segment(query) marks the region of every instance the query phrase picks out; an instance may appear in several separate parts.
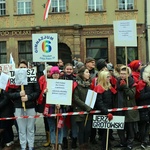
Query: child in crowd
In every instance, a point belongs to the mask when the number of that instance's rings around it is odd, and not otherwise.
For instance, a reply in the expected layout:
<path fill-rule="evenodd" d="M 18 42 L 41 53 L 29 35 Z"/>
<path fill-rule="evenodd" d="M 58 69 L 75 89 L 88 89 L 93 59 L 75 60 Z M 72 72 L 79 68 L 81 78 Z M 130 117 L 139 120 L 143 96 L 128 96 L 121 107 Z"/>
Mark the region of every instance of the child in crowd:
<path fill-rule="evenodd" d="M 65 119 L 64 127 L 63 130 L 64 130 L 63 133 L 64 137 L 63 138 L 63 147 L 64 149 L 68 148 L 68 138 L 67 140 L 68 132 L 68 128 L 70 127 L 69 123 L 70 125 L 70 120 L 71 122 L 71 127 L 72 145 L 71 143 L 72 148 L 77 148 L 77 129 L 78 131 L 77 125 L 74 119 L 74 116 L 67 116 Z M 73 65 L 69 63 L 67 63 L 64 67 L 64 76 L 61 78 L 67 80 L 71 80 L 75 81 L 76 77 L 73 74 Z M 73 111 L 72 106 L 66 106 L 66 110 L 67 112 L 71 112 Z"/>
<path fill-rule="evenodd" d="M 134 80 L 131 75 L 131 71 L 129 67 L 123 66 L 120 69 L 120 77 L 118 78 L 117 85 L 117 97 L 115 100 L 115 104 L 114 102 L 115 108 L 133 107 L 136 106 L 135 98 L 136 90 L 136 85 L 134 81 Z M 131 150 L 133 147 L 133 143 L 135 135 L 134 130 L 134 126 L 137 121 L 139 121 L 139 114 L 138 110 L 126 110 L 128 111 L 124 111 L 116 112 L 116 115 L 123 116 L 125 116 L 125 129 L 123 130 L 117 130 L 120 140 L 120 144 L 115 146 L 116 147 L 125 147 L 125 150 Z"/>
<path fill-rule="evenodd" d="M 52 150 L 55 150 L 56 142 L 56 132 L 57 126 L 56 121 L 57 123 L 57 118 L 55 117 L 48 117 L 47 119 L 49 127 L 50 133 L 50 138 L 51 142 Z M 63 113 L 63 106 L 62 106 L 58 104 L 54 105 L 52 104 L 48 105 L 50 104 L 46 104 L 46 106 L 44 112 L 45 115 L 50 114 L 59 113 Z M 59 79 L 60 75 L 59 72 L 60 74 L 59 68 L 57 66 L 53 66 L 51 69 L 50 74 L 51 78 L 56 80 Z M 63 128 L 59 128 L 58 131 L 58 144 L 57 146 L 58 150 L 62 150 L 63 133 Z M 50 87 L 47 87 L 47 91 L 48 89 Z"/>

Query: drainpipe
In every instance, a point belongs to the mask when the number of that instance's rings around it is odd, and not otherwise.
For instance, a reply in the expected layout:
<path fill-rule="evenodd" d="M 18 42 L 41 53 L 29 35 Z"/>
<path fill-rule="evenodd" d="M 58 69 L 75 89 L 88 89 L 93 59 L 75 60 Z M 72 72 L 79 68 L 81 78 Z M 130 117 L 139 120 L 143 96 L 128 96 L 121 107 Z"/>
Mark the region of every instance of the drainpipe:
<path fill-rule="evenodd" d="M 149 50 L 148 37 L 149 39 L 148 35 L 149 37 L 148 33 L 148 29 L 147 18 L 148 17 L 147 14 L 148 16 L 147 11 L 147 0 L 145 0 L 145 33 L 146 47 L 146 62 L 149 62 L 149 52 L 150 54 Z"/>

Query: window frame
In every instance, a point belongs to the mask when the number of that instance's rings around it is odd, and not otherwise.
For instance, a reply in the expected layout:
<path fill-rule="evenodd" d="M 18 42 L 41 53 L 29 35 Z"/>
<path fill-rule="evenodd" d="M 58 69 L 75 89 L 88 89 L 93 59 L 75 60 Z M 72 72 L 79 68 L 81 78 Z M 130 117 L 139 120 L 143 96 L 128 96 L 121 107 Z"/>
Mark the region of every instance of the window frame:
<path fill-rule="evenodd" d="M 2 6 L 4 5 L 3 9 L 2 7 L 0 7 L 0 16 L 6 15 L 6 0 L 0 0 L 0 6 Z M 1 12 L 5 11 L 4 12 L 4 13 Z"/>
<path fill-rule="evenodd" d="M 0 64 L 3 64 L 7 62 L 7 42 L 5 41 L 0 41 Z M 1 53 L 2 47 L 1 43 L 2 44 L 5 44 L 5 53 L 3 50 Z M 5 57 L 6 58 L 2 59 L 3 55 Z M 4 62 L 2 61 L 5 60 Z"/>
<path fill-rule="evenodd" d="M 21 41 L 22 40 L 18 41 L 18 55 L 19 57 L 17 58 L 21 59 L 25 59 L 27 61 L 31 61 L 32 59 L 31 60 L 27 58 L 30 58 L 26 56 L 28 55 L 31 55 L 31 59 L 33 54 L 32 49 L 32 40 L 27 40 Z M 23 42 L 22 43 L 24 42 L 25 44 L 25 51 L 20 51 L 20 49 L 23 49 L 21 48 L 20 48 L 19 43 Z M 30 44 L 30 46 L 31 50 L 30 51 L 26 51 L 27 49 L 29 50 L 27 47 L 28 45 L 26 44 Z M 19 56 L 23 55 L 26 57 L 23 58 Z"/>
<path fill-rule="evenodd" d="M 62 0 L 53 0 L 51 1 L 51 11 L 52 13 L 65 13 L 67 11 L 67 0 L 63 0 L 63 3 Z M 62 4 L 64 4 L 64 5 L 61 5 L 61 2 L 62 2 Z M 58 2 L 55 4 L 56 1 Z M 63 9 L 64 8 L 64 10 Z M 61 1 L 61 2 L 60 1 Z M 62 9 L 62 10 L 61 10 Z M 57 11 L 56 11 L 57 10 Z"/>
<path fill-rule="evenodd" d="M 102 38 L 86 38 L 86 57 L 93 57 L 96 61 L 101 58 L 106 59 L 108 59 L 108 38 L 106 37 Z M 106 40 L 106 47 L 105 45 L 99 46 L 93 46 L 89 47 L 91 46 L 88 47 L 88 40 L 92 40 L 90 41 L 95 40 L 99 40 L 99 43 L 103 43 L 105 42 L 101 40 Z M 92 50 L 90 51 L 94 50 L 97 50 L 97 54 L 98 53 L 101 55 L 98 57 L 94 57 L 90 55 L 88 55 L 88 50 Z M 102 52 L 105 50 L 106 50 L 105 54 Z M 104 54 L 105 55 L 103 58 L 102 54 Z M 95 56 L 97 56 L 96 54 Z"/>
<path fill-rule="evenodd" d="M 31 14 L 32 12 L 32 0 L 17 0 L 17 13 L 18 15 Z M 19 8 L 19 3 L 23 3 L 23 8 Z M 19 13 L 19 10 L 23 10 L 23 14 L 21 11 Z M 27 3 L 29 3 L 29 6 L 27 6 Z M 28 9 L 27 10 L 27 8 L 28 8 Z M 27 12 L 28 11 L 30 12 Z"/>
<path fill-rule="evenodd" d="M 129 0 L 134 2 L 128 2 L 128 0 L 122 0 L 118 0 L 118 9 L 121 10 L 134 10 L 135 8 L 134 9 L 135 1 L 136 0 Z M 132 5 L 133 8 L 132 9 L 127 7 L 129 6 L 127 5 Z M 122 1 L 122 3 L 120 2 Z M 123 4 L 123 3 L 124 3 L 125 4 Z M 122 5 L 122 8 L 121 6 Z M 124 5 L 124 8 L 123 6 Z"/>
<path fill-rule="evenodd" d="M 90 6 L 90 0 L 88 0 L 88 2 L 87 2 L 87 11 L 89 11 L 89 12 L 93 12 L 93 11 L 103 11 L 104 10 L 104 1 L 103 0 L 99 0 L 100 2 L 99 4 L 97 4 L 97 0 L 94 0 L 94 4 L 91 3 L 92 5 Z M 97 6 L 99 7 L 97 8 Z M 91 7 L 91 9 L 89 7 Z M 92 7 L 94 7 L 93 9 Z M 99 6 L 98 6 L 99 5 Z"/>
<path fill-rule="evenodd" d="M 126 63 L 125 56 L 125 47 L 116 47 L 116 63 L 119 64 L 125 64 Z M 127 47 L 127 55 L 128 53 L 127 58 L 128 61 L 126 62 L 129 64 L 131 61 L 139 59 L 138 58 L 138 47 Z M 136 56 L 132 59 L 131 60 L 131 56 L 134 51 L 135 55 L 133 56 Z M 122 62 L 118 62 L 119 60 L 123 61 Z M 135 50 L 133 51 L 131 53 L 131 50 Z M 118 58 L 120 57 L 120 59 Z"/>

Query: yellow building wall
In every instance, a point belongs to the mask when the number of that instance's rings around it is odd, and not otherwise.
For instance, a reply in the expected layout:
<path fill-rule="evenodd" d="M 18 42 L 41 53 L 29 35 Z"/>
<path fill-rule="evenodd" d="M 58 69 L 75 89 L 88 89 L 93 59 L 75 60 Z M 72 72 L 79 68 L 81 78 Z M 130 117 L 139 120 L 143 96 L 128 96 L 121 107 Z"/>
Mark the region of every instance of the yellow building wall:
<path fill-rule="evenodd" d="M 32 33 L 50 33 L 57 32 L 59 37 L 59 42 L 66 43 L 70 48 L 72 52 L 72 55 L 81 55 L 82 61 L 84 61 L 86 56 L 86 38 L 108 38 L 109 60 L 115 63 L 115 59 L 114 58 L 116 54 L 114 45 L 113 30 L 113 20 L 129 20 L 136 19 L 138 26 L 138 40 L 139 58 L 146 62 L 145 43 L 145 38 L 143 33 L 145 20 L 144 14 L 145 10 L 144 5 L 144 0 L 135 0 L 135 10 L 127 11 L 118 11 L 118 0 L 104 0 L 104 11 L 98 12 L 87 12 L 87 0 L 67 0 L 67 12 L 63 13 L 49 13 L 47 20 L 43 21 L 44 7 L 43 7 L 47 0 L 32 0 L 33 7 L 32 10 L 32 14 L 28 15 L 17 15 L 17 8 L 16 6 L 17 0 L 6 0 L 7 13 L 6 16 L 0 16 L 0 41 L 7 41 L 7 56 L 9 60 L 9 53 L 12 52 L 18 62 L 18 40 L 32 40 Z"/>

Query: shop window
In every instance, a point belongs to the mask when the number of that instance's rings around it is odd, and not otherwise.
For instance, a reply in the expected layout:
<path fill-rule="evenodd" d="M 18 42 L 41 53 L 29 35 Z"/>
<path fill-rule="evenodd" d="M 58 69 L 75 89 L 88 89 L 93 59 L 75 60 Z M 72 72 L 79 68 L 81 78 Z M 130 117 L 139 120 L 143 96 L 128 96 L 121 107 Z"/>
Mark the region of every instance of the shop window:
<path fill-rule="evenodd" d="M 18 14 L 31 14 L 31 7 L 32 3 L 31 5 L 31 0 L 17 0 L 17 10 Z"/>
<path fill-rule="evenodd" d="M 96 38 L 92 39 L 86 39 L 86 57 L 91 57 L 95 59 L 96 60 L 101 59 L 99 58 L 107 59 L 108 57 L 108 39 L 106 38 Z"/>
<path fill-rule="evenodd" d="M 51 3 L 51 12 L 66 12 L 66 0 L 52 0 Z"/>
<path fill-rule="evenodd" d="M 118 0 L 118 6 L 119 10 L 133 10 L 134 8 L 134 0 Z"/>
<path fill-rule="evenodd" d="M 2 15 L 6 15 L 6 4 L 5 0 L 0 0 L 0 13 L 1 17 Z"/>
<path fill-rule="evenodd" d="M 88 5 L 87 9 L 88 7 L 88 11 L 102 11 L 103 9 L 103 0 L 88 0 L 88 4 L 87 2 Z"/>
<path fill-rule="evenodd" d="M 33 61 L 32 54 L 32 41 L 18 41 L 18 46 L 19 60 L 24 59 L 29 62 L 32 62 Z"/>
<path fill-rule="evenodd" d="M 7 59 L 6 46 L 6 42 L 4 41 L 0 41 L 0 64 L 2 64 L 7 63 Z"/>
<path fill-rule="evenodd" d="M 138 51 L 137 47 L 128 47 L 127 50 L 127 61 L 128 65 L 131 61 L 138 59 Z M 125 56 L 125 48 L 123 47 L 116 47 L 116 54 L 117 62 L 116 60 L 117 64 L 125 64 L 126 60 L 124 59 L 126 59 Z"/>

